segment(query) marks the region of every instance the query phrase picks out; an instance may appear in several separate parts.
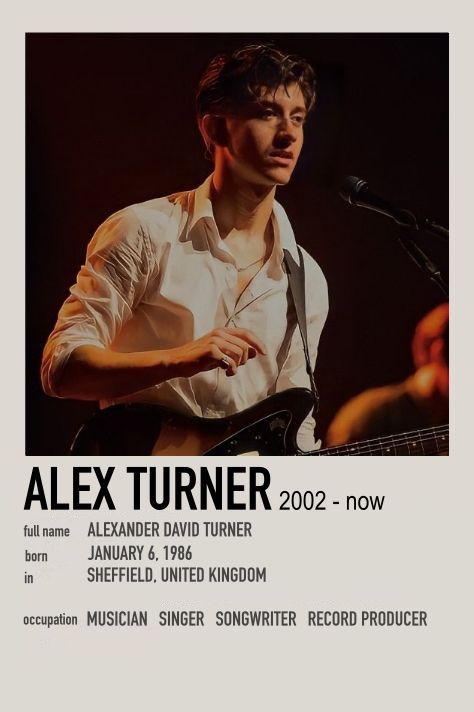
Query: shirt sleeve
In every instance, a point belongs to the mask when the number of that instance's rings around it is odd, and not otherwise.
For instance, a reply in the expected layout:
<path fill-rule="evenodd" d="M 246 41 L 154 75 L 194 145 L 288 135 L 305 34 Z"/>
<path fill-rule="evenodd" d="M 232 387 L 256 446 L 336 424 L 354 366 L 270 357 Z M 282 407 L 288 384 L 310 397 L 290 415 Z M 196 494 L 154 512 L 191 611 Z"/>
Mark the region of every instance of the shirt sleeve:
<path fill-rule="evenodd" d="M 92 345 L 106 349 L 132 314 L 134 309 L 144 294 L 152 266 L 152 252 L 149 236 L 130 207 L 110 217 L 99 227 L 88 246 L 85 263 L 78 273 L 76 282 L 70 289 L 70 294 L 59 311 L 57 322 L 44 347 L 41 369 L 42 386 L 48 395 L 57 395 L 57 385 L 67 360 L 76 348 L 83 345 Z"/>
<path fill-rule="evenodd" d="M 328 293 L 326 281 L 321 269 L 313 259 L 302 249 L 305 268 L 305 290 L 308 345 L 312 367 L 314 373 L 320 337 L 328 314 Z M 284 362 L 277 380 L 276 390 L 281 391 L 296 387 L 302 387 L 310 389 L 310 382 L 306 367 L 306 363 L 301 336 L 297 323 L 292 336 L 287 357 Z M 310 412 L 299 428 L 297 439 L 298 446 L 304 451 L 313 450 L 316 446 L 314 437 L 315 421 Z"/>

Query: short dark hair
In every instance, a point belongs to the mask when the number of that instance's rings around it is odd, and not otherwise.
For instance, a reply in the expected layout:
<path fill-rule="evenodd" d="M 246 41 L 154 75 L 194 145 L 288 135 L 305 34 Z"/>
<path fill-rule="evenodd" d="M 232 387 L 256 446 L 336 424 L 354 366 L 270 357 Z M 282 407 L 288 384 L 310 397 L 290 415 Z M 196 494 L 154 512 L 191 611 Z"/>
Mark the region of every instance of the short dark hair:
<path fill-rule="evenodd" d="M 295 55 L 288 55 L 268 44 L 257 44 L 246 46 L 230 54 L 219 54 L 210 62 L 199 83 L 196 96 L 196 108 L 198 119 L 209 113 L 226 112 L 238 106 L 259 101 L 262 87 L 275 92 L 280 85 L 286 87 L 292 83 L 297 83 L 302 93 L 308 111 L 314 106 L 316 95 L 316 83 L 314 70 L 307 61 Z"/>

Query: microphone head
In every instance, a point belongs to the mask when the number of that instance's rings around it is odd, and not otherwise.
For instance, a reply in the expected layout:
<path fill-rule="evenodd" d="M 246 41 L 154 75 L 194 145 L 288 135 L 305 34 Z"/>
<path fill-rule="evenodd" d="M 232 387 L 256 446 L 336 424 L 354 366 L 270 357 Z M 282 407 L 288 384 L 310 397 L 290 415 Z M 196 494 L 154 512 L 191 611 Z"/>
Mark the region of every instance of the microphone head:
<path fill-rule="evenodd" d="M 346 176 L 341 185 L 339 190 L 339 194 L 342 199 L 352 205 L 357 204 L 357 198 L 361 190 L 367 188 L 368 184 L 366 180 L 353 176 Z"/>

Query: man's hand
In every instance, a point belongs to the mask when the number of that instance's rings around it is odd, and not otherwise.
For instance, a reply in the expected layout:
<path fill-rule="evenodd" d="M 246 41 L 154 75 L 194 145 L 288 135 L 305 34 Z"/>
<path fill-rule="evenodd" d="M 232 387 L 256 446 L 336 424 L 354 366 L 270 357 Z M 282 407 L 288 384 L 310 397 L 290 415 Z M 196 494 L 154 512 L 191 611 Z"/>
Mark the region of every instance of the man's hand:
<path fill-rule="evenodd" d="M 198 339 L 173 349 L 168 350 L 171 370 L 176 370 L 178 376 L 188 377 L 200 372 L 211 370 L 218 367 L 225 368 L 227 376 L 234 376 L 237 372 L 238 367 L 242 366 L 250 359 L 254 358 L 259 354 L 265 355 L 266 351 L 264 345 L 250 330 L 226 327 L 215 329 Z"/>
<path fill-rule="evenodd" d="M 266 353 L 264 345 L 253 333 L 245 329 L 229 328 L 220 328 L 212 331 L 200 338 L 176 348 L 155 351 L 135 352 L 119 352 L 90 345 L 80 346 L 72 352 L 62 372 L 61 380 L 56 387 L 56 395 L 84 400 L 95 400 L 116 398 L 125 396 L 177 377 L 188 377 L 197 373 L 217 368 L 225 368 L 227 376 L 234 376 L 238 368 L 257 355 Z"/>

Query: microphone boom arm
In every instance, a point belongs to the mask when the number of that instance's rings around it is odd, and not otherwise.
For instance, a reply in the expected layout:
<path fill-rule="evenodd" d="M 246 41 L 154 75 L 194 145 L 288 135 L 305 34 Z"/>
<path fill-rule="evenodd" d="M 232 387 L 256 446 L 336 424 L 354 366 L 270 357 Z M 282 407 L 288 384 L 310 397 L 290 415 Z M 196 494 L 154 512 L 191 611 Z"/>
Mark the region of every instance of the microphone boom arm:
<path fill-rule="evenodd" d="M 440 270 L 413 239 L 409 237 L 406 230 L 402 226 L 401 233 L 398 239 L 403 248 L 419 268 L 426 273 L 429 277 L 441 290 L 447 298 L 449 295 L 447 284 L 442 275 Z"/>
<path fill-rule="evenodd" d="M 440 288 L 444 295 L 448 297 L 448 286 L 442 275 L 440 270 L 417 243 L 414 236 L 415 232 L 425 232 L 447 240 L 450 232 L 445 228 L 433 221 L 425 218 L 419 218 L 410 211 L 393 205 L 377 195 L 371 193 L 365 180 L 352 176 L 346 176 L 340 190 L 340 197 L 351 205 L 365 208 L 377 212 L 393 219 L 400 229 L 399 242 L 411 258 L 421 270 L 428 274 L 429 278 Z"/>

